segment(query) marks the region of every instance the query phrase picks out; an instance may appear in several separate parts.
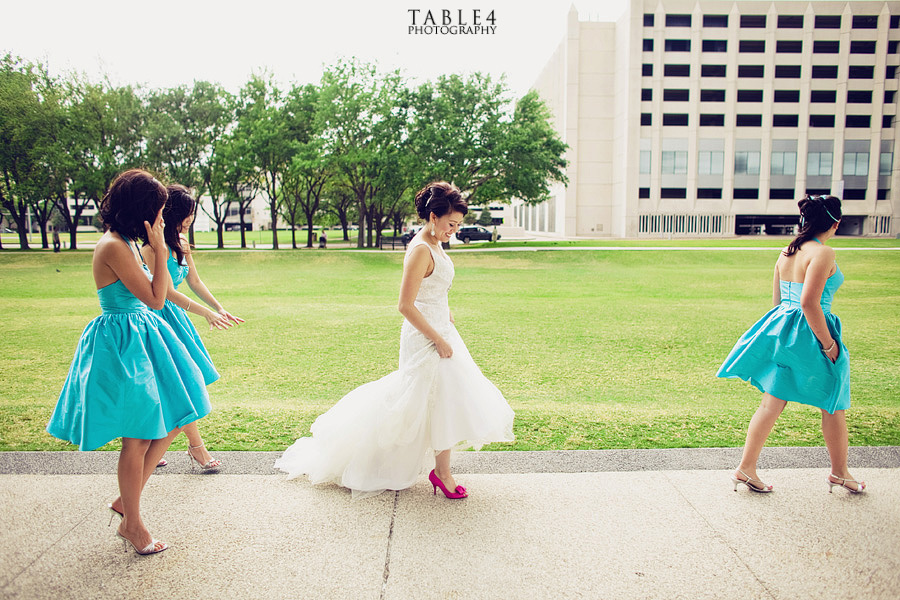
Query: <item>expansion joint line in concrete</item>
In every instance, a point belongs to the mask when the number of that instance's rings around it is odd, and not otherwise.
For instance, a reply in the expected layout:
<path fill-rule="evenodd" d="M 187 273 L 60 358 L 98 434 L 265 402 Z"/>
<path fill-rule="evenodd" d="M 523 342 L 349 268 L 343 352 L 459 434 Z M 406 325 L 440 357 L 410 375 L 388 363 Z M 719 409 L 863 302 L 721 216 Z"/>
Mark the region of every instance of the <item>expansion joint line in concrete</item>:
<path fill-rule="evenodd" d="M 386 588 L 389 576 L 390 566 L 390 558 L 393 533 L 395 519 L 399 502 L 399 491 L 395 491 L 391 519 L 389 527 L 383 574 L 383 579 L 380 597 L 380 600 L 384 600 L 386 592 Z"/>
<path fill-rule="evenodd" d="M 737 551 L 728 541 L 710 522 L 702 512 L 698 510 L 690 500 L 677 486 L 668 472 L 663 474 L 676 491 L 691 508 L 706 524 L 709 529 L 730 551 L 737 561 L 743 565 L 763 589 L 768 597 L 776 600 L 777 596 L 769 589 L 759 576 L 747 562 L 743 560 Z"/>

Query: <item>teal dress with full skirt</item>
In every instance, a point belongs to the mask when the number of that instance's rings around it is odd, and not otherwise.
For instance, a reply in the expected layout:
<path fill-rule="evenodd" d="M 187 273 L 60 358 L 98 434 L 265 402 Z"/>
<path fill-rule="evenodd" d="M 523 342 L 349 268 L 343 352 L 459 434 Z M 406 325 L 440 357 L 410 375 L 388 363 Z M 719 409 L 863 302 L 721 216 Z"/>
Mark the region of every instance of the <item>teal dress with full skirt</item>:
<path fill-rule="evenodd" d="M 81 450 L 93 450 L 117 438 L 162 439 L 172 430 L 205 416 L 211 409 L 202 373 L 172 328 L 129 291 L 120 280 L 97 290 L 102 314 L 91 321 L 83 331 L 59 399 L 47 427 L 51 435 L 78 445 Z"/>
<path fill-rule="evenodd" d="M 202 373 L 205 384 L 209 385 L 219 379 L 219 375 L 212 362 L 210 356 L 193 324 L 187 315 L 186 311 L 167 299 L 162 309 L 154 312 L 170 325 L 179 339 L 185 346 L 189 354 Z M 175 258 L 170 255 L 167 261 L 167 268 L 176 289 L 186 277 L 189 270 L 189 265 L 179 265 Z"/>
<path fill-rule="evenodd" d="M 811 405 L 832 413 L 850 408 L 850 377 L 848 352 L 841 339 L 841 321 L 830 310 L 834 294 L 844 281 L 844 275 L 837 269 L 826 281 L 820 301 L 830 333 L 841 349 L 835 364 L 823 353 L 821 345 L 809 326 L 800 306 L 803 283 L 780 281 L 781 302 L 750 328 L 737 342 L 717 373 L 718 377 L 739 378 L 749 382 L 761 391 L 783 400 Z"/>

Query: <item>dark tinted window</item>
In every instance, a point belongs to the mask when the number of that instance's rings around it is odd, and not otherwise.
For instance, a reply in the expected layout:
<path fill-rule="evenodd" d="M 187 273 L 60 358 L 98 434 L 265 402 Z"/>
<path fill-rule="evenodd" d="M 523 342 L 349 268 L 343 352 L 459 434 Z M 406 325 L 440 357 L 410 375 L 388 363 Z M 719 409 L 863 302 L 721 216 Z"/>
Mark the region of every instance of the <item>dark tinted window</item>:
<path fill-rule="evenodd" d="M 868 90 L 849 90 L 847 93 L 847 103 L 865 103 L 867 104 L 872 102 L 872 91 Z"/>
<path fill-rule="evenodd" d="M 900 44 L 900 42 L 896 41 L 889 41 L 888 44 L 888 51 L 887 49 L 888 54 L 894 54 L 898 52 L 898 44 Z"/>
<path fill-rule="evenodd" d="M 776 42 L 776 53 L 802 53 L 802 41 L 796 40 L 780 40 Z"/>
<path fill-rule="evenodd" d="M 739 43 L 739 52 L 748 53 L 761 53 L 765 52 L 765 40 L 741 40 Z"/>
<path fill-rule="evenodd" d="M 698 188 L 697 193 L 697 198 L 710 199 L 720 199 L 722 196 L 722 188 Z"/>
<path fill-rule="evenodd" d="M 852 18 L 852 28 L 857 29 L 877 29 L 878 17 L 877 15 L 854 15 Z"/>
<path fill-rule="evenodd" d="M 701 65 L 701 77 L 725 77 L 726 75 L 727 69 L 726 65 Z"/>
<path fill-rule="evenodd" d="M 699 119 L 699 124 L 702 126 L 724 126 L 724 114 L 700 114 Z"/>
<path fill-rule="evenodd" d="M 669 76 L 690 76 L 690 65 L 684 64 L 678 64 L 672 65 L 666 64 L 668 65 L 664 65 L 664 75 Z"/>
<path fill-rule="evenodd" d="M 900 16 L 894 15 L 890 17 L 890 28 L 893 29 L 900 28 Z"/>
<path fill-rule="evenodd" d="M 883 115 L 882 120 L 882 128 L 889 128 L 893 127 L 893 121 L 894 115 Z"/>
<path fill-rule="evenodd" d="M 700 90 L 700 100 L 710 102 L 725 102 L 725 90 Z"/>
<path fill-rule="evenodd" d="M 841 25 L 841 15 L 816 15 L 814 22 L 814 27 L 818 29 L 840 29 Z"/>
<path fill-rule="evenodd" d="M 663 126 L 688 126 L 688 114 L 670 113 L 672 114 L 663 114 Z"/>
<path fill-rule="evenodd" d="M 640 188 L 639 189 L 639 198 L 649 198 L 650 196 L 650 188 L 646 187 L 642 187 Z"/>
<path fill-rule="evenodd" d="M 876 41 L 850 41 L 850 54 L 875 54 L 876 48 Z"/>
<path fill-rule="evenodd" d="M 895 78 L 898 67 L 897 65 L 887 65 L 885 69 L 885 79 L 891 79 Z"/>
<path fill-rule="evenodd" d="M 844 189 L 843 200 L 865 200 L 866 194 L 866 188 L 860 189 Z"/>
<path fill-rule="evenodd" d="M 810 102 L 815 103 L 836 103 L 836 90 L 811 90 Z"/>
<path fill-rule="evenodd" d="M 703 15 L 703 27 L 728 27 L 728 15 Z"/>
<path fill-rule="evenodd" d="M 801 69 L 800 65 L 775 65 L 775 78 L 801 78 Z"/>
<path fill-rule="evenodd" d="M 753 78 L 760 78 L 764 77 L 764 65 L 738 65 L 738 77 Z"/>
<path fill-rule="evenodd" d="M 664 49 L 669 52 L 690 52 L 691 44 L 690 40 L 674 39 L 667 39 L 664 43 Z"/>
<path fill-rule="evenodd" d="M 668 101 L 689 101 L 689 89 L 663 89 L 663 100 Z"/>
<path fill-rule="evenodd" d="M 769 199 L 794 199 L 794 188 L 772 188 L 769 192 Z"/>
<path fill-rule="evenodd" d="M 652 99 L 652 89 L 648 88 L 642 88 L 641 93 L 641 100 L 644 101 L 651 101 Z"/>
<path fill-rule="evenodd" d="M 642 47 L 643 51 L 653 51 L 654 45 L 654 40 L 652 39 L 645 39 L 647 38 L 643 39 L 643 43 Z"/>
<path fill-rule="evenodd" d="M 836 79 L 837 77 L 838 67 L 835 65 L 812 65 L 812 79 Z"/>
<path fill-rule="evenodd" d="M 646 64 L 642 64 L 642 76 L 652 76 L 653 72 L 653 66 L 652 64 L 648 64 L 644 63 Z"/>
<path fill-rule="evenodd" d="M 740 28 L 766 28 L 766 15 L 741 15 L 740 24 Z"/>
<path fill-rule="evenodd" d="M 845 126 L 849 128 L 868 128 L 870 125 L 871 115 L 846 115 Z"/>
<path fill-rule="evenodd" d="M 884 103 L 886 104 L 890 104 L 894 102 L 895 95 L 895 91 L 891 91 L 887 90 L 884 93 Z"/>
<path fill-rule="evenodd" d="M 702 45 L 702 51 L 707 52 L 727 52 L 727 40 L 703 40 Z"/>
<path fill-rule="evenodd" d="M 814 115 L 810 115 L 809 125 L 812 127 L 817 127 L 834 128 L 834 115 Z"/>
<path fill-rule="evenodd" d="M 762 122 L 761 115 L 747 114 L 737 114 L 736 117 L 736 126 L 761 126 Z"/>
<path fill-rule="evenodd" d="M 648 126 L 652 125 L 652 117 L 651 113 L 641 113 L 641 126 Z"/>
<path fill-rule="evenodd" d="M 661 198 L 686 198 L 686 188 L 661 188 L 660 193 Z"/>
<path fill-rule="evenodd" d="M 691 14 L 666 14 L 666 27 L 691 27 Z"/>
<path fill-rule="evenodd" d="M 763 98 L 763 90 L 737 90 L 737 101 L 742 102 L 762 102 Z"/>
<path fill-rule="evenodd" d="M 798 115 L 774 114 L 772 123 L 773 127 L 798 127 Z"/>
<path fill-rule="evenodd" d="M 813 53 L 834 54 L 839 53 L 839 41 L 834 41 L 825 40 L 821 41 L 813 41 Z"/>
<path fill-rule="evenodd" d="M 803 15 L 778 15 L 777 26 L 779 28 L 803 28 L 804 19 Z"/>
<path fill-rule="evenodd" d="M 858 65 L 850 65 L 848 75 L 849 79 L 872 79 L 874 76 L 874 66 Z"/>
<path fill-rule="evenodd" d="M 734 188 L 733 193 L 733 198 L 738 199 L 758 199 L 758 189 L 754 188 Z"/>
<path fill-rule="evenodd" d="M 799 98 L 800 94 L 799 90 L 774 90 L 774 102 L 788 102 L 792 103 L 799 102 Z"/>
<path fill-rule="evenodd" d="M 654 14 L 649 13 L 645 13 L 643 16 L 643 25 L 646 27 L 652 27 L 654 24 Z"/>

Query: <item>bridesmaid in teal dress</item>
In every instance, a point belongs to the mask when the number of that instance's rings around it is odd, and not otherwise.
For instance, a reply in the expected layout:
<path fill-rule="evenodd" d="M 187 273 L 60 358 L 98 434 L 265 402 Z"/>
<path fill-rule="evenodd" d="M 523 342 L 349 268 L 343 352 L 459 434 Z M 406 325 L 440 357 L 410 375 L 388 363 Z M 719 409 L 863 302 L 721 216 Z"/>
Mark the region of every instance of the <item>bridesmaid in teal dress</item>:
<path fill-rule="evenodd" d="M 162 209 L 168 196 L 165 187 L 145 171 L 135 169 L 119 174 L 102 200 L 99 211 L 106 229 L 93 252 L 92 269 L 103 314 L 91 321 L 82 334 L 66 380 L 47 429 L 50 434 L 79 446 L 82 450 L 93 450 L 119 437 L 123 440 L 117 468 L 120 496 L 108 508 L 123 517 L 116 534 L 131 544 L 140 555 L 165 551 L 167 544 L 154 540 L 140 515 L 140 498 L 146 482 L 180 428 L 206 415 L 211 409 L 200 371 L 170 326 L 150 310 L 162 308 L 170 282 L 167 274 L 153 279 L 141 259 L 135 240 L 142 239 L 161 251 L 154 268 L 165 273 L 165 260 Z"/>
<path fill-rule="evenodd" d="M 163 214 L 166 223 L 164 233 L 167 249 L 166 267 L 171 280 L 163 308 L 156 312 L 169 324 L 186 347 L 202 373 L 206 386 L 220 378 L 195 327 L 187 316 L 187 311 L 205 317 L 211 329 L 226 329 L 244 321 L 225 310 L 208 289 L 199 276 L 194 264 L 190 246 L 184 234 L 189 229 L 194 217 L 195 201 L 186 187 L 178 184 L 167 186 L 168 197 Z M 195 421 L 182 428 L 189 442 L 187 453 L 193 472 L 195 461 L 202 471 L 216 472 L 222 463 L 209 455 Z M 215 310 L 209 309 L 176 290 L 183 281 L 187 282 L 192 291 Z M 145 245 L 141 252 L 148 265 L 155 264 L 156 257 L 154 249 L 149 245 Z M 160 461 L 160 466 L 164 466 L 165 461 Z"/>
<path fill-rule="evenodd" d="M 831 473 L 826 480 L 830 491 L 837 485 L 855 493 L 864 492 L 866 484 L 853 479 L 848 469 L 848 434 L 845 411 L 850 405 L 850 377 L 848 352 L 841 339 L 841 322 L 831 311 L 832 298 L 845 279 L 836 263 L 834 250 L 825 244 L 835 235 L 841 218 L 841 202 L 835 196 L 808 196 L 799 202 L 801 221 L 799 234 L 781 254 L 775 266 L 772 309 L 740 338 L 718 371 L 718 376 L 739 378 L 749 382 L 764 394 L 761 404 L 750 421 L 741 462 L 732 479 L 735 491 L 741 483 L 754 492 L 771 492 L 773 487 L 762 482 L 757 475 L 758 458 L 769 434 L 788 401 L 797 402 L 820 408 L 822 415 L 822 430 L 831 463 Z"/>

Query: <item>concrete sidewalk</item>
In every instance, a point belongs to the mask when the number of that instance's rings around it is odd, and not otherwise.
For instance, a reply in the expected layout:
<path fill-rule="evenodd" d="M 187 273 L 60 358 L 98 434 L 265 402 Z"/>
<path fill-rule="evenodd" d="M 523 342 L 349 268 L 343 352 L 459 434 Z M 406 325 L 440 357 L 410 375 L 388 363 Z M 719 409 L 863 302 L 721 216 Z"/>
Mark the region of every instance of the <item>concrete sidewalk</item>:
<path fill-rule="evenodd" d="M 900 447 L 873 448 L 853 447 L 850 462 L 855 475 L 869 482 L 869 493 L 856 495 L 825 485 L 828 461 L 824 448 L 765 448 L 760 473 L 777 490 L 771 494 L 753 494 L 743 486 L 735 493 L 728 478 L 741 449 L 456 453 L 454 469 L 472 496 L 459 502 L 435 496 L 424 477 L 410 489 L 355 502 L 338 486 L 313 487 L 304 480 L 288 481 L 271 467 L 279 453 L 215 452 L 225 466 L 219 474 L 191 474 L 184 453 L 168 453 L 169 465 L 152 477 L 143 496 L 144 517 L 154 535 L 171 544 L 166 552 L 145 558 L 124 550 L 104 505 L 117 496 L 116 453 L 0 453 L 0 598 L 201 598 L 205 599 L 358 598 L 614 598 L 618 600 L 663 598 L 892 599 L 900 597 Z"/>

